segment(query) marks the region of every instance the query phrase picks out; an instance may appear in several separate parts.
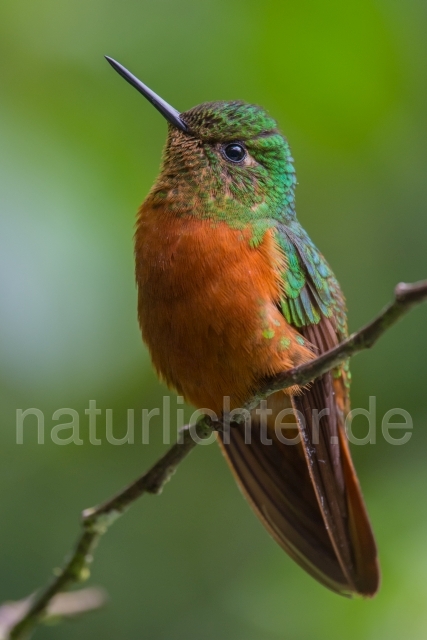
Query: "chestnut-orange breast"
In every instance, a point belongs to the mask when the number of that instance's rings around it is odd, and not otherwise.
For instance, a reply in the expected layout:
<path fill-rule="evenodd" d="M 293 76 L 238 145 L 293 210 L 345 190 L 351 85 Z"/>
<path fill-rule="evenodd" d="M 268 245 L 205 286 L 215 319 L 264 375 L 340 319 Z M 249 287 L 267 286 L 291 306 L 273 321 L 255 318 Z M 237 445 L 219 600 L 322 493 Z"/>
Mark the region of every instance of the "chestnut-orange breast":
<path fill-rule="evenodd" d="M 138 289 L 138 315 L 143 337 L 149 348 L 154 365 L 165 382 L 198 408 L 208 408 L 219 414 L 223 408 L 223 396 L 229 396 L 231 408 L 239 406 L 249 397 L 261 379 L 312 358 L 309 346 L 292 326 L 288 325 L 277 305 L 282 294 L 280 273 L 286 268 L 286 259 L 276 245 L 273 231 L 267 231 L 262 242 L 255 247 L 250 244 L 252 228 L 234 229 L 224 222 L 213 222 L 186 215 L 179 217 L 162 207 L 151 207 L 148 203 L 142 205 L 139 213 L 135 238 L 136 274 Z"/>

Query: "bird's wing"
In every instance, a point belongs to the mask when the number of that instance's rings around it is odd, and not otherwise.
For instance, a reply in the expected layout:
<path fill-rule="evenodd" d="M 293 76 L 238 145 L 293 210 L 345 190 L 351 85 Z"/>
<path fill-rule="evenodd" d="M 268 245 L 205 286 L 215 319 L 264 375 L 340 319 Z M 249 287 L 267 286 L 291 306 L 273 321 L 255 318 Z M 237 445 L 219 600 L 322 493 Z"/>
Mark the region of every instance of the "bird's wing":
<path fill-rule="evenodd" d="M 264 445 L 259 433 L 254 433 L 250 444 L 245 444 L 245 432 L 242 426 L 231 429 L 231 442 L 223 448 L 242 489 L 265 526 L 284 549 L 308 572 L 331 589 L 343 594 L 356 593 L 371 596 L 377 591 L 379 580 L 376 546 L 351 458 L 344 427 L 344 418 L 349 408 L 348 389 L 349 368 L 345 365 L 316 380 L 299 395 L 292 396 L 292 401 L 302 442 L 295 447 L 285 444 L 269 429 L 272 445 Z M 315 352 L 321 354 L 336 345 L 346 334 L 346 321 L 344 301 L 337 282 L 327 264 L 298 224 L 293 227 L 278 227 L 276 241 L 286 256 L 287 268 L 283 274 L 284 294 L 280 304 L 284 316 L 313 346 Z M 270 405 L 278 404 L 276 413 L 286 405 L 287 397 L 280 393 L 270 398 Z M 315 417 L 323 410 L 325 414 L 316 422 Z"/>

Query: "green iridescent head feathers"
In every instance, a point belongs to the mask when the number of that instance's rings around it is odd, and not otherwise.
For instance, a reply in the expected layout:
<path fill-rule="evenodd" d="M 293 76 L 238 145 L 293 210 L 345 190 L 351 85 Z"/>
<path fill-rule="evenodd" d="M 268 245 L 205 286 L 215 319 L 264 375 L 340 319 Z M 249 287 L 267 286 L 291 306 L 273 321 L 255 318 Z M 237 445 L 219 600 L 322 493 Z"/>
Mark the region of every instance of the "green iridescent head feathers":
<path fill-rule="evenodd" d="M 268 135 L 277 133 L 277 125 L 274 119 L 269 116 L 265 110 L 258 106 L 240 101 L 215 101 L 201 104 L 181 114 L 182 119 L 187 125 L 191 134 L 205 141 L 220 141 L 247 140 L 260 135 Z"/>
<path fill-rule="evenodd" d="M 264 221 L 273 219 L 280 220 L 294 218 L 294 190 L 296 182 L 295 172 L 289 146 L 283 135 L 279 132 L 276 122 L 262 108 L 242 102 L 206 102 L 180 115 L 189 130 L 184 132 L 170 125 L 161 174 L 152 192 L 156 199 L 166 198 L 169 205 L 177 212 L 209 219 L 226 221 L 234 227 L 242 227 L 252 223 L 256 228 L 256 236 L 260 238 Z M 239 162 L 230 161 L 224 152 L 226 144 L 237 143 L 244 149 L 244 159 Z"/>

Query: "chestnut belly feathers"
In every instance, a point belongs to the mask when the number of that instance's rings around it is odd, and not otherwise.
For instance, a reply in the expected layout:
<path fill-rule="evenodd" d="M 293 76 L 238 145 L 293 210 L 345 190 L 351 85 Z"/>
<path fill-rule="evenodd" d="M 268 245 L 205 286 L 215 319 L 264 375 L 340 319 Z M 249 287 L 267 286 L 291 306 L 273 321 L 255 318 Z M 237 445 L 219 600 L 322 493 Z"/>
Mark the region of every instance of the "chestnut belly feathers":
<path fill-rule="evenodd" d="M 304 343 L 297 331 L 287 323 L 277 306 L 281 293 L 280 270 L 286 268 L 285 259 L 276 245 L 273 230 L 267 231 L 261 243 L 255 247 L 250 245 L 251 228 L 234 229 L 224 222 L 213 223 L 188 216 L 176 217 L 164 210 L 143 205 L 139 214 L 135 244 L 138 293 L 138 315 L 143 337 L 150 351 L 154 366 L 165 382 L 198 408 L 208 408 L 220 414 L 224 396 L 230 396 L 231 408 L 242 405 L 262 379 L 308 360 L 312 356 L 308 343 Z"/>

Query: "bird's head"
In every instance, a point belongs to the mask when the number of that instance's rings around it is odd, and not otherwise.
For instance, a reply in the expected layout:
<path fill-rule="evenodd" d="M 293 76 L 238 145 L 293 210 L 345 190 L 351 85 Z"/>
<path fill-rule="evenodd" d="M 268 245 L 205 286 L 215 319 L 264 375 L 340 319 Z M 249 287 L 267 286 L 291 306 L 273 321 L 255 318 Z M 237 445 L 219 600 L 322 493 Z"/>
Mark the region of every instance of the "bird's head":
<path fill-rule="evenodd" d="M 215 220 L 224 220 L 236 226 L 269 219 L 284 219 L 294 216 L 294 190 L 296 182 L 294 167 L 288 143 L 280 132 L 274 119 L 261 107 L 239 101 L 223 101 L 203 103 L 181 114 L 160 98 L 117 62 L 107 58 L 116 71 L 136 88 L 159 110 L 169 123 L 167 144 L 164 151 L 162 170 L 149 196 L 155 206 L 167 206 L 178 215 L 194 215 Z"/>

